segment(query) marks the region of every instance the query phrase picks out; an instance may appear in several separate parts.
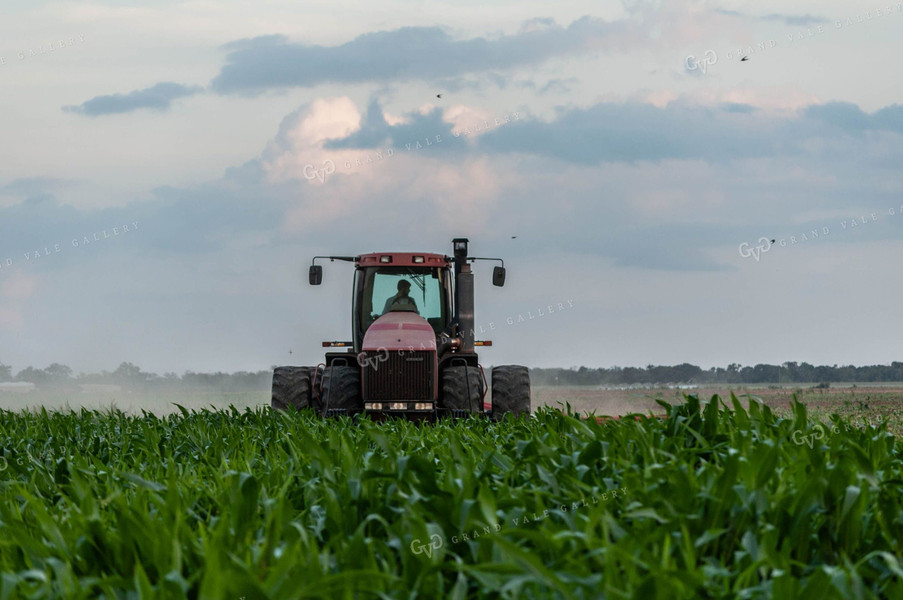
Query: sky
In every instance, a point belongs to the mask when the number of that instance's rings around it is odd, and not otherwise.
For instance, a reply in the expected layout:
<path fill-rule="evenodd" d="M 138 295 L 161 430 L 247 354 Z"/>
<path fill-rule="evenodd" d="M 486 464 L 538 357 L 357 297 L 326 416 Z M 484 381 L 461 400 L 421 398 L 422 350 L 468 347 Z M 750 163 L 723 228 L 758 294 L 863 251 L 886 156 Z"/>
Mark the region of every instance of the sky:
<path fill-rule="evenodd" d="M 350 339 L 352 265 L 325 262 L 323 286 L 308 286 L 306 271 L 313 256 L 392 251 L 450 252 L 453 237 L 469 237 L 472 255 L 504 258 L 508 282 L 501 288 L 491 286 L 492 263 L 475 264 L 477 337 L 494 341 L 480 359 L 486 365 L 621 367 L 691 363 L 707 368 L 737 363 L 887 364 L 901 359 L 903 220 L 903 84 L 893 60 L 903 49 L 903 3 L 759 2 L 441 2 L 260 1 L 52 2 L 6 0 L 0 8 L 0 360 L 16 370 L 62 362 L 80 373 L 114 369 L 125 360 L 151 372 L 250 371 L 322 361 L 321 340 Z"/>

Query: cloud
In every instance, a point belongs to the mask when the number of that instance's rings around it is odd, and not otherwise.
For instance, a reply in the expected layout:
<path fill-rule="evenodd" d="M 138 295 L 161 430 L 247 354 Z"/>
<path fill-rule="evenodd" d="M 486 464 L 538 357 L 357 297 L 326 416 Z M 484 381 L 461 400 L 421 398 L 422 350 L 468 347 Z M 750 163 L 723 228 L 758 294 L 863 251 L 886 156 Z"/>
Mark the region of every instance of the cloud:
<path fill-rule="evenodd" d="M 722 90 L 714 88 L 699 88 L 683 95 L 672 94 L 666 101 L 661 103 L 650 101 L 649 96 L 637 95 L 636 100 L 647 101 L 661 107 L 677 100 L 686 103 L 712 107 L 721 107 L 727 109 L 726 105 L 747 105 L 772 116 L 778 116 L 788 119 L 797 118 L 801 112 L 813 105 L 818 105 L 823 102 L 817 95 L 806 93 L 800 90 L 790 90 L 784 93 L 776 94 L 770 91 L 748 86 L 736 86 Z"/>
<path fill-rule="evenodd" d="M 729 112 L 749 114 L 755 111 L 757 108 L 749 104 L 741 103 L 734 103 L 728 102 L 723 105 L 722 108 L 725 112 Z"/>
<path fill-rule="evenodd" d="M 388 119 L 378 100 L 372 100 L 363 116 L 348 97 L 320 99 L 302 106 L 284 119 L 275 137 L 267 145 L 259 160 L 259 172 L 264 173 L 267 183 L 303 192 L 304 199 L 295 202 L 287 212 L 283 230 L 288 235 L 311 235 L 339 226 L 350 236 L 363 238 L 374 229 L 396 231 L 400 225 L 396 212 L 379 209 L 380 199 L 388 199 L 405 214 L 405 224 L 429 222 L 435 227 L 452 229 L 464 219 L 471 231 L 483 230 L 496 196 L 510 177 L 493 172 L 490 158 L 471 155 L 472 148 L 463 135 L 456 138 L 451 131 L 455 123 L 470 120 L 472 125 L 481 113 L 458 105 L 444 110 L 429 104 L 402 117 Z M 308 175 L 312 168 L 329 163 L 337 168 L 321 179 Z M 383 150 L 383 157 L 373 161 L 375 150 Z M 359 217 L 349 221 L 348 215 Z"/>
<path fill-rule="evenodd" d="M 112 114 L 126 113 L 141 109 L 147 109 L 164 112 L 168 110 L 174 100 L 200 93 L 204 89 L 199 86 L 188 86 L 171 82 L 162 82 L 151 87 L 131 92 L 127 94 L 117 94 L 95 97 L 77 106 L 64 106 L 62 110 L 93 117 Z"/>
<path fill-rule="evenodd" d="M 794 155 L 805 152 L 801 144 L 806 139 L 826 138 L 840 142 L 839 135 L 881 130 L 893 134 L 903 134 L 903 106 L 893 105 L 869 114 L 849 102 L 809 106 L 798 113 L 786 115 L 772 114 L 742 102 L 727 102 L 708 107 L 689 103 L 684 100 L 661 106 L 631 102 L 597 104 L 592 107 L 562 110 L 553 121 L 522 120 L 510 126 L 491 130 L 478 139 L 482 151 L 526 153 L 550 157 L 572 163 L 591 165 L 608 162 L 659 161 L 669 159 L 701 159 L 714 163 L 747 158 Z M 839 131 L 826 132 L 825 123 Z"/>
<path fill-rule="evenodd" d="M 497 72 L 488 72 L 470 76 L 464 76 L 436 79 L 434 82 L 436 90 L 443 93 L 446 100 L 449 93 L 455 94 L 464 90 L 481 91 L 485 90 L 493 86 L 499 89 L 505 89 L 511 81 L 511 77 Z"/>
<path fill-rule="evenodd" d="M 298 198 L 297 190 L 286 190 L 266 182 L 258 164 L 251 164 L 222 180 L 181 188 L 162 186 L 152 191 L 148 200 L 134 202 L 121 206 L 97 209 L 80 209 L 63 203 L 53 194 L 0 208 L 0 279 L 22 269 L 38 269 L 42 272 L 64 270 L 76 263 L 93 260 L 105 254 L 129 256 L 194 256 L 219 250 L 222 238 L 229 239 L 243 232 L 271 232 L 277 231 L 292 200 Z M 115 236 L 112 231 L 134 222 L 138 223 L 137 230 Z M 91 242 L 81 243 L 86 236 Z M 94 241 L 95 234 L 101 241 Z"/>
<path fill-rule="evenodd" d="M 359 129 L 352 134 L 342 139 L 327 140 L 325 147 L 330 148 L 350 148 L 359 147 L 374 148 L 385 144 L 390 136 L 391 127 L 386 120 L 379 102 L 373 99 L 368 107 L 366 114 L 359 123 Z"/>
<path fill-rule="evenodd" d="M 489 132 L 480 139 L 480 147 L 489 152 L 524 152 L 552 157 L 569 162 L 591 165 L 606 161 L 627 161 L 702 158 L 720 162 L 730 157 L 765 156 L 775 152 L 777 144 L 773 129 L 777 123 L 756 115 L 728 110 L 673 103 L 661 108 L 646 104 L 628 103 L 602 103 L 585 109 L 581 108 L 563 111 L 553 122 L 527 120 Z"/>
<path fill-rule="evenodd" d="M 772 20 L 781 21 L 792 26 L 804 26 L 830 23 L 830 19 L 829 19 L 808 14 L 802 15 L 768 14 L 759 18 L 763 20 Z"/>
<path fill-rule="evenodd" d="M 420 151 L 429 152 L 430 156 L 460 154 L 467 152 L 465 140 L 475 136 L 471 131 L 468 136 L 454 136 L 455 127 L 473 126 L 493 117 L 456 104 L 444 109 L 429 104 L 401 116 L 389 116 L 377 100 L 371 100 L 365 113 L 361 114 L 355 103 L 347 97 L 317 99 L 300 107 L 284 118 L 277 134 L 267 145 L 261 156 L 259 168 L 271 183 L 280 182 L 301 181 L 314 186 L 325 182 L 313 173 L 327 166 L 347 175 L 389 158 L 388 151 L 394 156 Z M 382 153 L 378 156 L 374 152 L 378 150 Z"/>
<path fill-rule="evenodd" d="M 550 92 L 554 92 L 562 94 L 566 94 L 571 92 L 571 86 L 579 83 L 579 79 L 572 77 L 567 78 L 555 78 L 548 81 L 538 90 L 538 94 L 542 95 Z"/>
<path fill-rule="evenodd" d="M 266 146 L 261 156 L 260 166 L 270 182 L 282 182 L 304 177 L 306 165 L 319 163 L 324 160 L 322 147 L 331 140 L 347 140 L 361 130 L 361 115 L 355 103 L 346 97 L 320 98 L 302 106 L 283 118 L 276 136 Z M 346 157 L 336 154 L 329 157 L 332 161 Z"/>
<path fill-rule="evenodd" d="M 269 35 L 227 44 L 227 63 L 212 83 L 212 89 L 221 94 L 255 94 L 272 89 L 295 87 L 310 87 L 329 82 L 351 83 L 421 79 L 438 80 L 464 75 L 538 64 L 551 58 L 614 47 L 632 31 L 638 36 L 643 36 L 639 27 L 627 21 L 609 22 L 586 16 L 563 28 L 550 20 L 533 20 L 518 33 L 492 39 L 481 37 L 457 40 L 440 27 L 404 27 L 396 30 L 367 33 L 343 44 L 330 47 L 291 42 L 283 35 Z"/>
<path fill-rule="evenodd" d="M 764 15 L 752 15 L 738 11 L 723 9 L 714 10 L 717 14 L 749 20 L 780 21 L 788 25 L 795 26 L 804 26 L 822 24 L 831 22 L 826 18 L 808 14 L 802 15 L 794 15 L 775 13 Z"/>
<path fill-rule="evenodd" d="M 17 179 L 0 186 L 0 206 L 17 204 L 23 201 L 35 203 L 42 202 L 52 198 L 54 193 L 71 183 L 61 179 L 46 177 L 31 177 Z"/>
<path fill-rule="evenodd" d="M 13 195 L 24 197 L 28 197 L 38 195 L 42 195 L 53 189 L 58 189 L 60 185 L 65 183 L 65 181 L 57 178 L 43 177 L 31 177 L 27 178 L 20 178 L 0 186 L 0 194 Z"/>
<path fill-rule="evenodd" d="M 378 101 L 374 99 L 369 104 L 366 115 L 362 121 L 360 130 L 346 138 L 329 140 L 322 147 L 327 150 L 350 148 L 368 149 L 393 146 L 401 149 L 406 144 L 419 140 L 422 144 L 426 138 L 444 137 L 448 138 L 452 137 L 453 124 L 449 117 L 451 113 L 458 114 L 459 107 L 456 105 L 443 110 L 433 105 L 427 105 L 421 110 L 405 114 L 402 122 L 391 125 L 386 120 L 383 110 Z M 449 149 L 449 146 L 440 147 L 436 145 L 435 150 L 441 152 Z"/>
<path fill-rule="evenodd" d="M 833 102 L 822 105 L 815 105 L 807 108 L 806 116 L 837 128 L 852 132 L 862 132 L 868 130 L 880 130 L 903 133 L 903 106 L 895 104 L 881 109 L 870 115 L 862 110 L 855 104 L 844 102 Z"/>

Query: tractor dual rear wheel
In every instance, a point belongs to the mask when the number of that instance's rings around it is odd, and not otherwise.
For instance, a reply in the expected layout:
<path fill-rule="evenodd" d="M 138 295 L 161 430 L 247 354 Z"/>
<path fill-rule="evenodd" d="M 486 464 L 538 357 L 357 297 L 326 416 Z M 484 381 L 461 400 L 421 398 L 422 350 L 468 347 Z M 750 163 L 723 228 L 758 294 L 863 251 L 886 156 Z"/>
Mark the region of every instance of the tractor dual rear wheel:
<path fill-rule="evenodd" d="M 299 410 L 306 408 L 311 405 L 312 395 L 312 374 L 315 368 L 309 367 L 282 366 L 275 368 L 273 373 L 271 407 L 275 409 L 285 410 L 292 408 Z"/>
<path fill-rule="evenodd" d="M 484 393 L 484 383 L 481 371 L 478 367 L 468 366 L 451 366 L 445 368 L 442 374 L 442 386 L 439 404 L 439 409 L 456 410 L 465 410 L 476 413 L 482 411 L 482 401 Z"/>
<path fill-rule="evenodd" d="M 322 386 L 320 392 L 320 409 L 325 414 L 336 409 L 345 410 L 349 415 L 363 411 L 363 400 L 361 394 L 361 374 L 359 368 L 347 366 L 331 366 L 324 369 L 322 373 Z"/>
<path fill-rule="evenodd" d="M 491 392 L 493 419 L 502 420 L 506 414 L 513 414 L 514 416 L 529 415 L 531 406 L 531 390 L 528 367 L 515 365 L 493 367 L 491 374 L 492 385 Z"/>

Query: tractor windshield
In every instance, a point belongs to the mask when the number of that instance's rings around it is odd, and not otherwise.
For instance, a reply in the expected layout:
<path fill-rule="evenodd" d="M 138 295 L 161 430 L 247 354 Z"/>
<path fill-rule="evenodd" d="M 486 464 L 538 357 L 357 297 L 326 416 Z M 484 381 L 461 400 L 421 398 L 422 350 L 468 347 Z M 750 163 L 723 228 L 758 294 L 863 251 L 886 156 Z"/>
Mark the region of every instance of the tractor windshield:
<path fill-rule="evenodd" d="M 446 271 L 438 268 L 396 267 L 370 267 L 357 270 L 357 298 L 359 302 L 357 314 L 361 320 L 361 335 L 377 318 L 389 312 L 406 311 L 418 314 L 429 322 L 437 333 L 443 330 L 448 322 L 449 299 L 451 290 L 447 286 L 451 285 L 446 279 Z"/>

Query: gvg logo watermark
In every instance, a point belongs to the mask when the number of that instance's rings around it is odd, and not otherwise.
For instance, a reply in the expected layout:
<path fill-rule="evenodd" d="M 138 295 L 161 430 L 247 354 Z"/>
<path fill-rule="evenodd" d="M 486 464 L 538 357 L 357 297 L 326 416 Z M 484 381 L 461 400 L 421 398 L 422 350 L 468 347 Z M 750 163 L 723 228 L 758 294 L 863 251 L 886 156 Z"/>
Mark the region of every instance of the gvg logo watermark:
<path fill-rule="evenodd" d="M 443 546 L 443 539 L 437 534 L 430 535 L 429 544 L 422 543 L 418 538 L 411 541 L 410 548 L 414 555 L 425 554 L 431 559 L 433 550 L 437 550 Z"/>
<path fill-rule="evenodd" d="M 815 441 L 825 439 L 827 432 L 826 428 L 820 423 L 816 423 L 813 427 L 814 433 L 806 434 L 801 430 L 795 430 L 791 436 L 792 441 L 798 445 L 806 444 L 812 449 Z M 836 426 L 831 428 L 831 432 L 836 435 L 842 432 L 848 432 L 852 429 L 845 424 L 843 428 Z"/>
<path fill-rule="evenodd" d="M 791 437 L 793 442 L 799 445 L 805 443 L 811 448 L 813 448 L 814 441 L 824 439 L 825 435 L 824 427 L 820 424 L 816 424 L 813 428 L 816 432 L 806 435 L 801 435 L 804 433 L 800 430 L 795 430 Z M 837 432 L 837 428 L 835 427 L 835 433 Z"/>
<path fill-rule="evenodd" d="M 373 356 L 369 356 L 373 351 L 362 351 L 357 357 L 357 361 L 360 367 L 363 368 L 371 367 L 377 371 L 379 363 L 385 362 L 389 360 L 389 352 L 385 347 L 381 347 L 376 350 L 376 354 Z"/>
<path fill-rule="evenodd" d="M 760 259 L 762 254 L 767 253 L 775 242 L 775 240 L 762 237 L 760 237 L 756 246 L 751 246 L 746 242 L 744 242 L 739 245 L 739 252 L 741 257 L 746 258 L 753 257 L 758 262 Z"/>
<path fill-rule="evenodd" d="M 698 59 L 693 55 L 687 56 L 685 60 L 686 69 L 689 71 L 694 71 L 699 70 L 705 75 L 709 66 L 717 64 L 718 58 L 716 52 L 713 50 L 707 50 L 702 59 Z"/>
<path fill-rule="evenodd" d="M 375 371 L 378 370 L 380 363 L 387 362 L 390 358 L 390 350 L 384 347 L 380 346 L 376 351 L 370 350 L 363 351 L 357 355 L 357 362 L 361 368 L 371 368 Z M 413 353 L 417 352 L 436 350 L 435 341 L 427 346 L 421 343 L 418 351 L 413 345 L 391 350 L 399 357 L 410 362 L 421 362 L 426 360 L 422 355 L 418 356 Z"/>
<path fill-rule="evenodd" d="M 323 163 L 323 168 L 318 168 L 311 164 L 306 164 L 302 172 L 307 180 L 319 179 L 321 183 L 325 183 L 326 176 L 335 173 L 336 169 L 335 163 L 330 159 L 326 159 Z"/>
<path fill-rule="evenodd" d="M 740 256 L 744 258 L 752 257 L 758 262 L 763 254 L 768 252 L 775 245 L 782 247 L 792 246 L 815 239 L 827 237 L 832 232 L 829 226 L 820 226 L 806 232 L 777 239 L 769 239 L 765 237 L 760 237 L 757 245 L 754 246 L 746 242 L 740 244 L 738 248 Z M 871 223 L 875 223 L 881 221 L 880 214 L 876 211 L 869 214 L 840 221 L 841 231 L 853 231 Z M 889 207 L 886 214 L 891 217 L 898 215 L 903 215 L 903 204 L 898 207 Z"/>
<path fill-rule="evenodd" d="M 6 458 L 2 456 L 0 456 L 0 472 L 1 472 L 5 471 L 8 466 L 8 462 Z"/>

